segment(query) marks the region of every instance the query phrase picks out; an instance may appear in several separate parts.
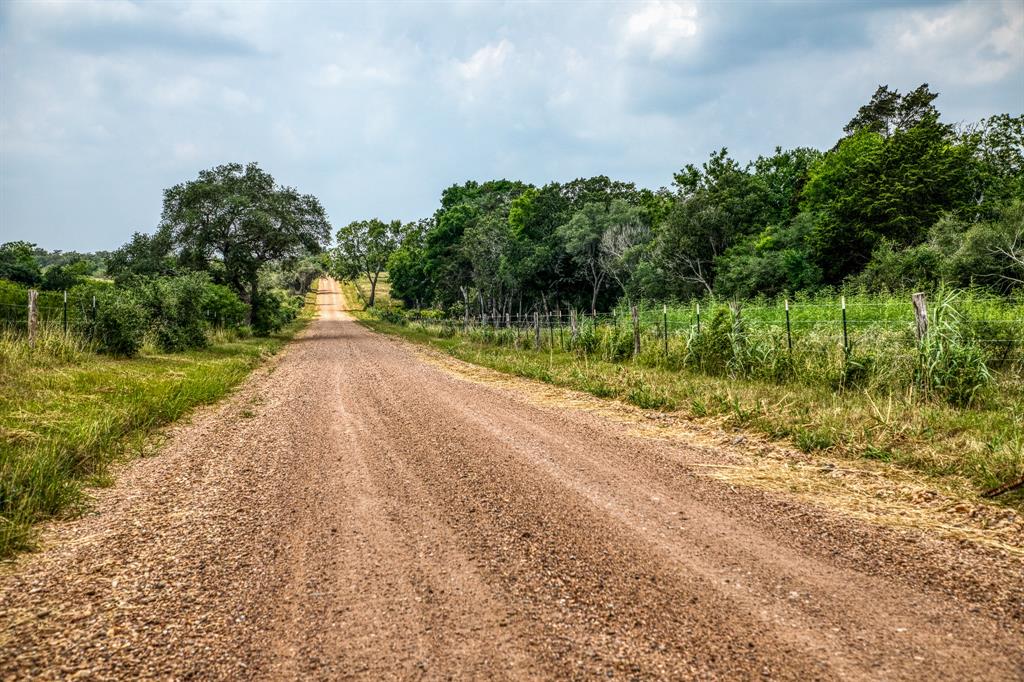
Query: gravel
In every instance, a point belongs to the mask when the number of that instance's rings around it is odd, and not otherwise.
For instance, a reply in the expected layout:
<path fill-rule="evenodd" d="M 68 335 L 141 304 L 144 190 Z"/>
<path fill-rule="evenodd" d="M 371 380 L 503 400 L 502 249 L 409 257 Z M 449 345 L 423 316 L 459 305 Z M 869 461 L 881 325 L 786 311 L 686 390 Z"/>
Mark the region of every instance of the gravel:
<path fill-rule="evenodd" d="M 696 476 L 687 463 L 709 461 L 707 450 L 643 438 L 593 413 L 532 403 L 508 388 L 467 381 L 419 359 L 405 344 L 373 333 L 346 317 L 334 285 L 320 296 L 321 316 L 288 350 L 250 378 L 230 399 L 171 429 L 161 453 L 126 466 L 114 487 L 97 491 L 92 513 L 48 528 L 43 552 L 24 556 L 0 573 L 0 679 L 323 679 L 666 678 L 677 679 L 1024 679 L 1024 563 L 1020 558 L 918 532 L 877 527 L 786 496 Z"/>

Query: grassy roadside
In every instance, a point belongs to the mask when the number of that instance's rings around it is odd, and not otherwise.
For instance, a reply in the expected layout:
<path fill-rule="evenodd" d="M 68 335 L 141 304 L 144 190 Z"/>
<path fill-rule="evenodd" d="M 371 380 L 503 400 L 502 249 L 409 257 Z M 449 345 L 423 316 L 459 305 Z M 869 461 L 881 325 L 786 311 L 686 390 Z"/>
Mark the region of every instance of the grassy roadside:
<path fill-rule="evenodd" d="M 107 483 L 108 464 L 119 458 L 139 454 L 155 430 L 188 414 L 196 406 L 211 403 L 223 397 L 253 370 L 281 348 L 305 326 L 314 314 L 315 293 L 309 294 L 301 316 L 273 336 L 260 338 L 215 337 L 209 348 L 170 355 L 147 350 L 135 359 L 118 359 L 78 350 L 58 339 L 45 337 L 33 354 L 9 345 L 0 356 L 0 475 L 0 558 L 33 547 L 33 526 L 40 521 L 80 511 L 85 500 L 83 486 Z"/>
<path fill-rule="evenodd" d="M 789 442 L 805 452 L 826 452 L 829 456 L 880 460 L 902 469 L 921 473 L 966 498 L 1024 475 L 1024 404 L 1008 390 L 995 394 L 1007 396 L 982 409 L 962 409 L 935 401 L 922 401 L 907 395 L 876 396 L 864 391 L 837 393 L 825 387 L 710 376 L 625 362 L 613 363 L 556 350 L 516 349 L 478 342 L 458 335 L 446 338 L 436 329 L 383 322 L 367 311 L 353 310 L 353 315 L 372 329 L 434 347 L 458 359 L 511 374 L 612 398 L 617 398 L 641 407 L 678 412 L 699 419 L 715 419 L 724 425 L 752 429 Z M 1024 509 L 1024 491 L 999 497 L 1000 502 Z M 357 301 L 353 285 L 344 285 L 348 301 Z"/>

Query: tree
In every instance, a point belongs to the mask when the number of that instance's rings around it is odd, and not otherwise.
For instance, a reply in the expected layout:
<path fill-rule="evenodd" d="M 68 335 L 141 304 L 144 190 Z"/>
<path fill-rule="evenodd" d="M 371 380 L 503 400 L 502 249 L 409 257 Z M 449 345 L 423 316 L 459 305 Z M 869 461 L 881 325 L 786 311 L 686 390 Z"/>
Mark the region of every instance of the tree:
<path fill-rule="evenodd" d="M 993 220 L 974 223 L 965 231 L 953 234 L 948 247 L 956 248 L 950 255 L 944 269 L 952 280 L 962 285 L 983 284 L 1004 293 L 1024 287 L 1024 201 L 1018 200 L 1004 209 L 999 217 Z"/>
<path fill-rule="evenodd" d="M 110 254 L 106 263 L 107 274 L 113 277 L 117 281 L 122 281 L 131 276 L 151 277 L 174 275 L 177 269 L 173 251 L 174 245 L 172 236 L 169 229 L 163 228 L 151 235 L 137 232 L 133 234 L 131 240 Z"/>
<path fill-rule="evenodd" d="M 471 264 L 470 276 L 472 284 L 476 291 L 482 310 L 490 310 L 492 316 L 502 315 L 509 310 L 513 293 L 518 287 L 517 273 L 512 264 L 513 259 L 512 250 L 513 243 L 508 222 L 500 212 L 485 215 L 466 230 L 461 243 L 464 258 Z"/>
<path fill-rule="evenodd" d="M 91 272 L 92 266 L 87 260 L 81 259 L 63 264 L 49 266 L 44 273 L 41 285 L 41 289 L 52 291 L 67 290 L 80 283 Z"/>
<path fill-rule="evenodd" d="M 1008 204 L 1016 198 L 1024 197 L 1024 115 L 1012 116 L 1008 114 L 1000 114 L 984 119 L 966 131 L 960 142 L 973 148 L 978 162 L 979 187 L 977 201 L 979 212 L 983 218 L 993 218 Z"/>
<path fill-rule="evenodd" d="M 888 138 L 898 131 L 907 131 L 929 117 L 938 118 L 938 112 L 932 103 L 938 97 L 938 93 L 932 93 L 926 82 L 908 94 L 902 95 L 896 90 L 890 90 L 887 85 L 879 86 L 868 104 L 862 106 L 843 130 L 850 136 L 860 131 L 872 132 Z"/>
<path fill-rule="evenodd" d="M 656 250 L 658 263 L 674 280 L 683 284 L 687 290 L 679 293 L 692 294 L 694 289 L 713 293 L 716 260 L 730 247 L 745 236 L 758 231 L 763 224 L 767 210 L 766 191 L 769 183 L 757 181 L 755 176 L 728 156 L 727 148 L 714 153 L 700 168 L 690 164 L 674 176 L 677 193 L 675 202 L 658 235 Z"/>
<path fill-rule="evenodd" d="M 14 241 L 0 245 L 0 279 L 4 279 L 29 286 L 37 285 L 43 280 L 39 264 L 33 253 L 35 245 L 24 241 Z"/>
<path fill-rule="evenodd" d="M 611 276 L 629 301 L 641 293 L 633 286 L 634 276 L 638 271 L 646 253 L 646 248 L 650 241 L 650 229 L 640 218 L 640 210 L 633 209 L 623 212 L 620 219 L 607 226 L 601 237 L 600 246 L 600 261 L 602 269 Z"/>
<path fill-rule="evenodd" d="M 251 324 L 257 317 L 259 301 L 259 271 L 262 266 L 275 262 L 287 262 L 308 254 L 319 252 L 330 239 L 330 226 L 323 208 L 317 198 L 277 184 L 271 175 L 254 163 L 244 165 L 233 163 L 202 171 L 197 179 L 177 185 L 165 191 L 161 229 L 168 230 L 182 266 L 206 271 L 217 262 L 223 266 L 225 280 L 249 302 Z"/>
<path fill-rule="evenodd" d="M 374 306 L 377 282 L 380 274 L 386 267 L 389 258 L 399 245 L 402 233 L 402 223 L 396 220 L 386 223 L 378 219 L 354 221 L 339 230 L 336 235 L 338 243 L 334 256 L 334 266 L 336 274 L 343 279 L 352 280 L 364 274 L 370 282 L 369 308 Z"/>
<path fill-rule="evenodd" d="M 806 247 L 806 239 L 816 223 L 812 213 L 800 213 L 787 223 L 768 225 L 759 234 L 749 236 L 727 250 L 716 263 L 717 274 L 715 282 L 716 291 L 728 296 L 739 298 L 747 298 L 761 294 L 771 296 L 811 289 L 821 284 L 821 270 L 811 259 Z"/>
<path fill-rule="evenodd" d="M 608 204 L 597 202 L 587 203 L 565 224 L 557 229 L 572 260 L 582 270 L 591 290 L 591 313 L 596 314 L 597 299 L 602 285 L 610 273 L 607 268 L 614 258 L 611 254 L 612 247 L 617 250 L 627 242 L 632 243 L 632 233 L 637 231 L 633 228 L 639 221 L 640 209 L 621 199 L 614 199 Z M 617 231 L 624 239 L 613 236 Z M 603 240 L 608 250 L 602 251 Z"/>
<path fill-rule="evenodd" d="M 433 226 L 433 219 L 425 219 L 406 225 L 403 229 L 403 235 L 400 245 L 389 257 L 387 265 L 391 297 L 401 299 L 419 308 L 422 302 L 432 302 L 433 296 L 425 266 L 425 258 L 424 243 L 425 235 Z"/>
<path fill-rule="evenodd" d="M 950 127 L 942 124 L 932 115 L 928 115 L 909 129 L 898 129 L 888 137 L 864 128 L 844 140 L 813 167 L 804 190 L 804 208 L 821 215 L 816 228 L 809 238 L 810 251 L 831 284 L 863 268 L 880 239 L 889 239 L 897 249 L 918 244 L 927 238 L 928 230 L 944 212 L 966 212 L 976 205 L 975 163 L 971 147 L 957 143 Z"/>

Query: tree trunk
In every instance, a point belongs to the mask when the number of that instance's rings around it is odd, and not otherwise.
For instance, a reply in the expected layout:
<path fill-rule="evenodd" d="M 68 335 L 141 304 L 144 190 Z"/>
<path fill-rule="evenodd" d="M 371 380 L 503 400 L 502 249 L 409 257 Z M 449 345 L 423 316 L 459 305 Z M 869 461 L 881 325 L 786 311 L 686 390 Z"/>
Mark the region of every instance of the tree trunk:
<path fill-rule="evenodd" d="M 257 318 L 258 296 L 258 279 L 254 277 L 250 279 L 249 286 L 249 301 L 250 305 L 249 314 L 249 325 L 253 327 Z"/>
<path fill-rule="evenodd" d="M 591 310 L 592 316 L 596 316 L 596 300 L 598 295 L 600 283 L 599 282 L 594 284 L 592 293 L 592 297 Z"/>
<path fill-rule="evenodd" d="M 370 280 L 371 286 L 371 290 L 368 302 L 368 307 L 374 307 L 375 299 L 375 291 L 377 282 L 379 275 L 378 271 Z"/>
<path fill-rule="evenodd" d="M 459 289 L 463 297 L 464 305 L 464 329 L 468 327 L 470 314 L 468 298 L 468 291 L 465 286 L 460 286 Z"/>

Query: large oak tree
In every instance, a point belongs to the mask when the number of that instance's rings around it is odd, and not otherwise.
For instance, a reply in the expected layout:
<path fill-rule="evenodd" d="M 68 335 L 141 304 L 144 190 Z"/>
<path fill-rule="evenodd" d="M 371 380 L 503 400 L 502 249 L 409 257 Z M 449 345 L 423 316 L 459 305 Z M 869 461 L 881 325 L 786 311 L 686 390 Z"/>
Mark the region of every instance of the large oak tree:
<path fill-rule="evenodd" d="M 168 231 L 182 263 L 196 269 L 209 269 L 222 265 L 224 279 L 250 303 L 250 322 L 254 321 L 259 303 L 259 270 L 265 264 L 292 260 L 319 251 L 330 241 L 330 227 L 325 211 L 316 197 L 276 183 L 273 177 L 253 162 L 246 165 L 231 163 L 200 172 L 198 178 L 165 190 L 161 229 Z"/>

